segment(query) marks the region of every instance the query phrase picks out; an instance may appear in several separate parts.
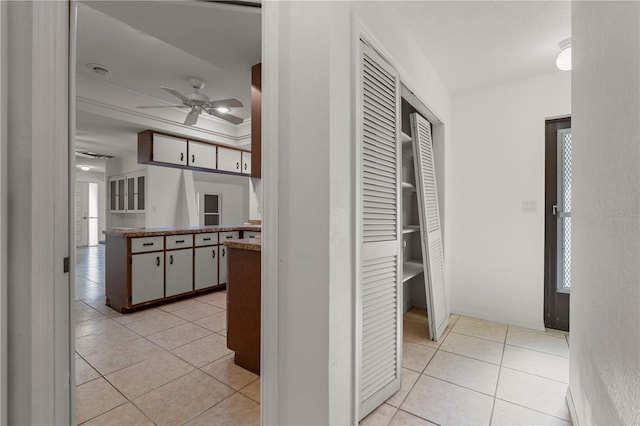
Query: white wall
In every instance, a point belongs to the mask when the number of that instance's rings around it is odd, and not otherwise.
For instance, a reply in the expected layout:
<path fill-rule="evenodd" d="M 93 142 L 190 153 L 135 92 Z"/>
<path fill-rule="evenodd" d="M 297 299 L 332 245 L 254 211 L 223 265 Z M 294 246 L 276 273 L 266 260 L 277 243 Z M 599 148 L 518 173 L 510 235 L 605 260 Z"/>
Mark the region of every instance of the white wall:
<path fill-rule="evenodd" d="M 446 220 L 449 232 L 447 266 L 450 274 L 451 308 L 454 313 L 537 329 L 543 329 L 544 222 L 545 118 L 571 114 L 571 88 L 570 73 L 557 72 L 552 74 L 483 89 L 455 97 L 453 102 L 454 120 L 454 141 L 448 163 L 449 189 Z M 523 200 L 535 200 L 537 207 L 536 213 L 523 213 Z"/>
<path fill-rule="evenodd" d="M 245 177 L 201 172 L 194 172 L 195 191 L 200 194 L 200 199 L 204 193 L 221 193 L 221 199 L 222 214 L 221 221 L 221 225 L 233 225 L 242 224 L 249 221 L 249 205 L 250 189 L 249 178 Z M 203 218 L 199 216 L 200 225 L 203 225 Z"/>
<path fill-rule="evenodd" d="M 277 149 L 279 153 L 278 220 L 279 227 L 278 337 L 279 368 L 276 393 L 264 393 L 263 404 L 270 404 L 276 396 L 279 403 L 277 424 L 353 424 L 354 388 L 353 295 L 354 199 L 354 124 L 353 83 L 356 56 L 353 17 L 360 19 L 399 66 L 401 73 L 419 97 L 446 122 L 450 116 L 450 98 L 428 61 L 420 55 L 416 43 L 406 31 L 391 2 L 282 2 L 276 6 L 267 1 L 263 7 L 280 7 L 279 72 L 279 130 Z M 265 76 L 269 73 L 265 62 Z"/>
<path fill-rule="evenodd" d="M 575 407 L 574 424 L 640 424 L 640 212 L 640 82 L 640 2 L 572 2 L 573 86 L 572 102 L 573 106 L 572 131 L 574 144 L 573 171 L 573 218 L 570 361 L 570 391 Z"/>
<path fill-rule="evenodd" d="M 108 212 L 107 191 L 105 183 L 105 173 L 77 170 L 76 171 L 76 182 L 84 182 L 97 183 L 98 187 L 98 241 L 105 241 L 105 236 L 103 232 L 106 228 L 107 216 L 111 214 Z"/>

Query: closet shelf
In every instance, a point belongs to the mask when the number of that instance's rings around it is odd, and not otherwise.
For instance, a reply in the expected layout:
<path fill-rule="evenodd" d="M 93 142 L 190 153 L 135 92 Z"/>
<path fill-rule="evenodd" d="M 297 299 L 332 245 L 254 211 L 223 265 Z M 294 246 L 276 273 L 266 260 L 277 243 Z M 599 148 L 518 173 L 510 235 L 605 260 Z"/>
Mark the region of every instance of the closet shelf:
<path fill-rule="evenodd" d="M 402 189 L 407 190 L 416 191 L 416 187 L 414 184 L 407 182 L 402 182 L 401 187 L 402 185 Z"/>
<path fill-rule="evenodd" d="M 406 261 L 403 265 L 403 283 L 423 272 L 423 264 L 418 261 Z"/>
<path fill-rule="evenodd" d="M 402 143 L 410 143 L 412 140 L 411 136 L 403 132 L 401 134 L 401 139 Z"/>
<path fill-rule="evenodd" d="M 413 233 L 416 232 L 420 232 L 420 228 L 419 225 L 407 225 L 403 227 L 403 234 Z"/>

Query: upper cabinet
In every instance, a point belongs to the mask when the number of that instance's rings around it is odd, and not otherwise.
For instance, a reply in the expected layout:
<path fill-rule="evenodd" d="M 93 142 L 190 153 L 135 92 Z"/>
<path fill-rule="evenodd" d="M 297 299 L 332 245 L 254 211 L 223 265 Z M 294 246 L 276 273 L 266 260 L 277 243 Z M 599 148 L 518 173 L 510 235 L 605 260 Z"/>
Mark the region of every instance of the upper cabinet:
<path fill-rule="evenodd" d="M 156 132 L 151 129 L 138 133 L 138 163 L 156 165 L 201 171 L 243 175 L 250 175 L 252 166 L 251 153 L 243 150 L 222 146 L 214 143 L 183 138 Z"/>
<path fill-rule="evenodd" d="M 252 164 L 250 157 L 248 163 L 251 177 L 256 178 L 261 178 L 261 115 L 262 107 L 261 84 L 261 64 L 257 64 L 252 67 L 251 108 L 251 154 L 253 157 L 253 162 Z"/>
<path fill-rule="evenodd" d="M 143 213 L 145 210 L 145 182 L 146 176 L 144 172 L 134 172 L 121 175 L 113 176 L 109 177 L 109 208 L 112 213 Z"/>

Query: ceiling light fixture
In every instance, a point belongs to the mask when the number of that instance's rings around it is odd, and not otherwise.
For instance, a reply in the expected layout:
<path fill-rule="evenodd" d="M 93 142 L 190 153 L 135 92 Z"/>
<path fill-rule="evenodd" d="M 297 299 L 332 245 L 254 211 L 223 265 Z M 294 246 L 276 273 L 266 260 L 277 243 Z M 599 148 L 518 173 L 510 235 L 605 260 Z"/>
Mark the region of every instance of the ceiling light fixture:
<path fill-rule="evenodd" d="M 88 171 L 92 168 L 90 166 L 86 165 L 79 165 L 76 167 L 78 167 L 83 171 Z"/>
<path fill-rule="evenodd" d="M 231 109 L 227 107 L 219 107 L 215 110 L 221 113 L 227 113 L 231 112 Z"/>
<path fill-rule="evenodd" d="M 556 61 L 556 65 L 559 69 L 564 71 L 568 71 L 572 69 L 572 57 L 571 38 L 568 38 L 559 43 L 559 46 L 561 50 L 557 57 Z"/>
<path fill-rule="evenodd" d="M 108 74 L 109 73 L 109 69 L 107 66 L 99 64 L 94 63 L 90 63 L 86 65 L 90 70 L 99 75 L 104 76 Z"/>

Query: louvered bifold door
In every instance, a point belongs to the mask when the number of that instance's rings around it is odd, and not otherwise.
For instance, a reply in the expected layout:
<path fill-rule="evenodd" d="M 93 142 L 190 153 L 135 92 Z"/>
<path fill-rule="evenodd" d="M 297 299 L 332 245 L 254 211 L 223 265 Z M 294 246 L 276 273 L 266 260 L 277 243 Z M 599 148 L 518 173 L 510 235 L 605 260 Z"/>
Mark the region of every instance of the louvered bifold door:
<path fill-rule="evenodd" d="M 399 82 L 397 72 L 371 49 L 363 44 L 361 49 L 359 96 L 359 119 L 360 131 L 358 157 L 358 236 L 358 280 L 357 291 L 358 315 L 356 341 L 358 363 L 359 420 L 399 390 L 401 378 L 401 304 L 402 300 L 401 289 L 402 265 L 399 258 L 401 235 L 399 210 L 400 206 L 400 177 L 399 108 Z"/>
<path fill-rule="evenodd" d="M 442 241 L 433 153 L 431 131 L 431 124 L 416 112 L 410 116 L 411 122 L 418 200 L 422 247 L 424 267 L 427 274 L 425 281 L 430 335 L 433 340 L 438 341 L 443 334 L 449 322 L 449 308 L 444 276 L 444 265 Z"/>

